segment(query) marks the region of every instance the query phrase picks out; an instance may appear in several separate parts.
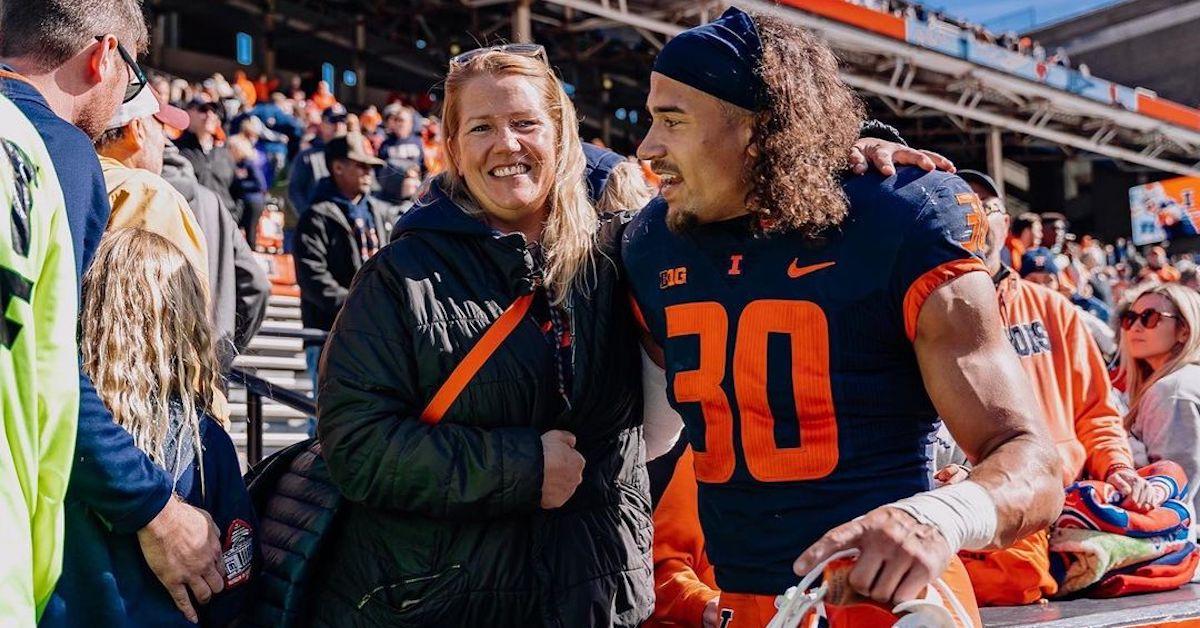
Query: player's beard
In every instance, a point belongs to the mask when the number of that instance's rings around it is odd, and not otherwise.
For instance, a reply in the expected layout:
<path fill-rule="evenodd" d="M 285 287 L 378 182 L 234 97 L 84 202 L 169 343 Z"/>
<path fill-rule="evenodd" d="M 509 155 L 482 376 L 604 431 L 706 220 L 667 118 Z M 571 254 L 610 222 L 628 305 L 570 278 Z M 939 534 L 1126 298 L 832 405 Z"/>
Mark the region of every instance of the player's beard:
<path fill-rule="evenodd" d="M 689 208 L 672 209 L 668 208 L 666 219 L 666 224 L 671 231 L 676 234 L 682 234 L 691 230 L 700 224 L 699 215 L 693 210 Z"/>

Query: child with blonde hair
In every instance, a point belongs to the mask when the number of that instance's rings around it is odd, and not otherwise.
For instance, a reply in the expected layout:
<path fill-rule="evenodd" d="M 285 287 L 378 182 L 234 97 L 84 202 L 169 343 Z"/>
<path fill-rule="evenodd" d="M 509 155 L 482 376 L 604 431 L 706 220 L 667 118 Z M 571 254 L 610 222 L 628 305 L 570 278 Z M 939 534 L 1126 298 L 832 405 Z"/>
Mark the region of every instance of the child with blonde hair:
<path fill-rule="evenodd" d="M 228 422 L 203 283 L 179 248 L 158 234 L 138 229 L 120 229 L 105 234 L 83 283 L 82 334 L 83 367 L 117 424 L 129 431 L 137 445 L 173 479 L 176 496 L 209 514 L 219 530 L 223 549 L 224 591 L 200 608 L 201 626 L 225 626 L 235 619 L 248 594 L 257 559 L 256 521 L 241 475 L 235 447 L 226 431 Z M 134 534 L 108 534 L 109 563 L 97 565 L 95 591 L 105 625 L 191 626 L 145 563 Z"/>

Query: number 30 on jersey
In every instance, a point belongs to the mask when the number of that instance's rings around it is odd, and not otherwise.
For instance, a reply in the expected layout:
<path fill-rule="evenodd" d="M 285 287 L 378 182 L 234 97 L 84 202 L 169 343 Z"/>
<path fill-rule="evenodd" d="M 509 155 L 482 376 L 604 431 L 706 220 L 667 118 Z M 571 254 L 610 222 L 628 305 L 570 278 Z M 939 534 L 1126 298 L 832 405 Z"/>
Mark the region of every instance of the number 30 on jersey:
<path fill-rule="evenodd" d="M 732 404 L 722 385 L 728 373 L 732 372 L 741 433 L 742 455 L 749 473 L 761 482 L 785 482 L 817 479 L 832 473 L 838 462 L 838 435 L 830 380 L 828 324 L 824 312 L 813 302 L 785 300 L 758 300 L 745 307 L 737 321 L 732 366 L 726 362 L 730 323 L 725 307 L 718 302 L 699 302 L 668 306 L 665 312 L 668 339 L 696 335 L 699 341 L 699 366 L 694 370 L 676 372 L 673 389 L 676 403 L 699 403 L 705 423 L 704 451 L 695 451 L 695 469 L 698 482 L 723 483 L 731 479 L 736 463 Z M 767 350 L 769 334 L 787 335 L 794 360 L 791 370 L 795 410 L 799 423 L 800 445 L 796 447 L 777 447 L 767 385 Z"/>

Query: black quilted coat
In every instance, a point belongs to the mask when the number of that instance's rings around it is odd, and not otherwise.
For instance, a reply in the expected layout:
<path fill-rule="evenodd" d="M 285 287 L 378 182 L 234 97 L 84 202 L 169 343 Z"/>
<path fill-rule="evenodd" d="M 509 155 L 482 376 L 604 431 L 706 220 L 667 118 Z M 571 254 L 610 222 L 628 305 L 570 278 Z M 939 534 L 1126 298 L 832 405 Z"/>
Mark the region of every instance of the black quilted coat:
<path fill-rule="evenodd" d="M 349 504 L 312 591 L 316 626 L 636 626 L 653 610 L 650 504 L 641 435 L 641 395 L 636 333 L 619 268 L 619 219 L 602 223 L 594 292 L 570 301 L 574 348 L 569 404 L 562 403 L 554 347 L 528 315 L 482 368 L 437 426 L 421 424 L 415 417 L 487 327 L 519 295 L 534 291 L 538 271 L 520 235 L 501 235 L 462 211 L 435 187 L 425 201 L 401 219 L 398 239 L 370 260 L 358 274 L 324 351 L 320 380 L 319 435 L 329 470 Z M 539 508 L 543 466 L 540 434 L 552 428 L 571 431 L 586 462 L 582 484 L 564 507 L 550 511 Z"/>

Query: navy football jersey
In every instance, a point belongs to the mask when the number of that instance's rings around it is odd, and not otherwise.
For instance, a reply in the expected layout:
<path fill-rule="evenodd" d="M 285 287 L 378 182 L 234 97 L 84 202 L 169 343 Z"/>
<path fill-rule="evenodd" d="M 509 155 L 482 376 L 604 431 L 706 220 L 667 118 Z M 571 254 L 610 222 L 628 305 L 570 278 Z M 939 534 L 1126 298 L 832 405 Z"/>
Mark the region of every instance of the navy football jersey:
<path fill-rule="evenodd" d="M 956 276 L 987 269 L 973 253 L 982 249 L 987 226 L 981 204 L 965 183 L 953 175 L 904 169 L 890 179 L 870 174 L 844 182 L 851 209 L 844 223 L 818 240 L 791 233 L 754 236 L 750 216 L 697 227 L 677 236 L 665 226 L 666 202 L 657 198 L 626 226 L 622 253 L 637 306 L 652 337 L 664 350 L 669 400 L 683 417 L 694 454 L 701 522 L 720 589 L 739 593 L 778 594 L 795 583 L 792 561 L 827 531 L 877 507 L 929 488 L 929 444 L 938 418 L 924 387 L 912 344 L 921 305 L 931 292 Z"/>

